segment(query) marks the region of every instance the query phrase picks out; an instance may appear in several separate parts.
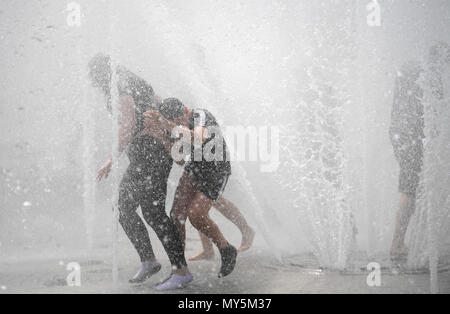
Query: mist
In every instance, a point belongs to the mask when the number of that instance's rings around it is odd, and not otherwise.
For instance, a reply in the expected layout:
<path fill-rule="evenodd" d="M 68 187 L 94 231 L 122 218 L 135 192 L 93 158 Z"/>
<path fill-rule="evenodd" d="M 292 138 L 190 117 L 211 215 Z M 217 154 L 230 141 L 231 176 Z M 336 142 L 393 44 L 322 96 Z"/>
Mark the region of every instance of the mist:
<path fill-rule="evenodd" d="M 381 25 L 370 25 L 370 1 L 249 0 L 245 1 L 91 1 L 2 1 L 0 8 L 0 65 L 3 70 L 0 79 L 0 148 L 0 263 L 31 260 L 69 260 L 81 256 L 86 260 L 102 260 L 110 270 L 111 254 L 119 254 L 119 273 L 128 272 L 138 260 L 121 228 L 118 232 L 119 252 L 112 253 L 115 230 L 111 202 L 114 198 L 114 178 L 101 183 L 95 181 L 96 172 L 110 154 L 114 139 L 114 122 L 106 110 L 104 97 L 89 84 L 87 63 L 98 52 L 110 54 L 113 62 L 124 66 L 150 83 L 159 97 L 177 97 L 190 108 L 206 108 L 215 115 L 223 129 L 228 129 L 227 141 L 231 143 L 234 127 L 259 131 L 256 158 L 232 162 L 232 175 L 224 195 L 237 205 L 256 231 L 255 247 L 248 254 L 253 258 L 263 257 L 271 267 L 290 267 L 300 264 L 310 269 L 359 272 L 370 262 L 387 263 L 399 200 L 398 183 L 399 168 L 389 137 L 395 81 L 406 61 L 426 62 L 429 48 L 437 41 L 449 41 L 450 4 L 447 0 L 379 1 Z M 438 141 L 427 145 L 427 179 L 422 182 L 424 189 L 407 233 L 408 264 L 415 269 L 430 268 L 430 254 L 448 266 L 450 253 L 449 176 L 448 138 L 450 134 L 447 91 L 450 85 L 448 70 L 444 80 L 445 92 L 438 114 L 439 120 L 429 116 L 439 129 Z M 170 211 L 181 168 L 174 165 L 169 182 L 166 211 Z M 212 213 L 232 241 L 239 242 L 239 234 L 222 216 Z M 129 162 L 125 155 L 119 161 L 118 180 Z M 188 227 L 188 240 L 198 238 L 195 229 Z M 150 231 L 152 242 L 161 251 L 159 240 Z M 13 277 L 5 267 L 0 273 L 13 281 Z M 282 285 L 277 292 L 291 291 Z M 102 280 L 110 283 L 109 272 Z M 264 131 L 269 139 L 261 142 Z M 448 284 L 441 285 L 440 290 L 448 289 Z M 5 278 L 0 283 L 10 287 Z"/>

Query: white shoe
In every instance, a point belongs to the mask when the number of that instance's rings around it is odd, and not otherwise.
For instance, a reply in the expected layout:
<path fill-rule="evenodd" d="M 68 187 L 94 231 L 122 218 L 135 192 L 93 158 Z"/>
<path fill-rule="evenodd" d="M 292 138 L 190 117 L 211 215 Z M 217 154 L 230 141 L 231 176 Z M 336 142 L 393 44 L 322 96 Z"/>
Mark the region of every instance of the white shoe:
<path fill-rule="evenodd" d="M 170 278 L 161 284 L 156 286 L 155 289 L 158 291 L 164 291 L 168 290 L 181 289 L 187 286 L 187 284 L 191 282 L 193 278 L 192 274 L 184 275 L 172 274 Z"/>
<path fill-rule="evenodd" d="M 153 275 L 160 271 L 162 265 L 158 262 L 147 261 L 149 262 L 143 262 L 141 267 L 137 274 L 131 279 L 130 278 L 129 283 L 142 283 Z"/>

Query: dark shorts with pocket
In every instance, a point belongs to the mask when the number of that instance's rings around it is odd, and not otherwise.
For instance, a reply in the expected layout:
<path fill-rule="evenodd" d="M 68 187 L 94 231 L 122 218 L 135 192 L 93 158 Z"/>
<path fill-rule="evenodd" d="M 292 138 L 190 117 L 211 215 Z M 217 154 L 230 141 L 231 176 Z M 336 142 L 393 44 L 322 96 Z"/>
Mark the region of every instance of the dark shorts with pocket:
<path fill-rule="evenodd" d="M 396 158 L 399 163 L 400 168 L 399 181 L 399 192 L 409 195 L 415 196 L 420 182 L 420 177 L 423 165 L 423 148 L 422 141 L 419 141 L 413 145 L 404 145 L 400 147 L 396 147 L 394 144 L 394 151 Z"/>
<path fill-rule="evenodd" d="M 195 187 L 207 197 L 212 200 L 216 201 L 220 198 L 223 193 L 228 182 L 228 179 L 231 174 L 231 171 L 225 170 L 221 167 L 218 168 L 214 167 L 196 167 L 195 163 L 190 163 L 186 168 L 190 176 Z"/>

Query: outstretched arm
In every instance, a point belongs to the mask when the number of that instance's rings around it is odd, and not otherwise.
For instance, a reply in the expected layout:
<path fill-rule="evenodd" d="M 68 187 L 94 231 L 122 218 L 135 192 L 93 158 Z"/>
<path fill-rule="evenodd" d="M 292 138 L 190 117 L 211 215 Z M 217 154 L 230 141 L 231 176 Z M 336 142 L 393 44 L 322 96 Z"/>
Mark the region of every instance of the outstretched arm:
<path fill-rule="evenodd" d="M 135 120 L 134 102 L 132 97 L 128 95 L 121 95 L 119 98 L 119 114 L 118 121 L 119 125 L 118 136 L 118 148 L 119 154 L 123 152 L 132 140 L 136 123 Z M 112 155 L 110 155 L 108 159 L 104 164 L 99 170 L 97 174 L 97 179 L 99 182 L 103 178 L 107 178 L 111 170 L 112 160 Z"/>

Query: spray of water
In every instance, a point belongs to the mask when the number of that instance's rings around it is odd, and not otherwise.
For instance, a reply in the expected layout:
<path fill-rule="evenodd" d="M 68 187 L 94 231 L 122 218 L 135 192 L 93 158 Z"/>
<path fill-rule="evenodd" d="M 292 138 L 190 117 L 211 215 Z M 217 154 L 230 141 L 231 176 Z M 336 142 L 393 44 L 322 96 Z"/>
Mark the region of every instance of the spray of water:
<path fill-rule="evenodd" d="M 227 196 L 242 209 L 264 241 L 260 245 L 281 260 L 285 257 L 312 251 L 318 265 L 334 269 L 345 269 L 354 261 L 353 252 L 359 250 L 366 254 L 364 262 L 386 258 L 391 240 L 398 195 L 397 190 L 398 168 L 388 137 L 389 122 L 396 68 L 405 62 L 405 55 L 420 59 L 433 39 L 447 36 L 448 20 L 441 18 L 448 7 L 444 1 L 393 2 L 384 4 L 382 28 L 367 27 L 365 6 L 359 2 L 331 1 L 277 1 L 261 0 L 208 2 L 193 0 L 184 2 L 155 0 L 129 3 L 116 1 L 104 2 L 81 1 L 82 15 L 80 30 L 61 24 L 61 7 L 55 3 L 42 8 L 30 3 L 30 15 L 23 13 L 21 7 L 11 2 L 9 9 L 13 14 L 2 14 L 1 25 L 13 35 L 2 31 L 10 51 L 2 47 L 2 67 L 7 75 L 0 79 L 4 92 L 0 97 L 2 103 L 15 105 L 13 110 L 1 111 L 6 123 L 0 124 L 2 135 L 19 143 L 4 143 L 2 151 L 2 186 L 7 193 L 2 194 L 1 241 L 4 246 L 19 247 L 24 243 L 46 243 L 70 234 L 73 238 L 87 238 L 87 248 L 95 247 L 93 230 L 103 223 L 113 204 L 114 214 L 109 228 L 113 238 L 113 279 L 117 280 L 118 258 L 117 239 L 121 234 L 117 224 L 117 187 L 120 177 L 117 152 L 117 90 L 111 89 L 113 109 L 112 125 L 106 118 L 104 104 L 84 93 L 89 83 L 79 82 L 89 58 L 99 51 L 112 55 L 113 67 L 120 63 L 148 81 L 161 97 L 178 97 L 189 106 L 209 109 L 219 120 L 222 126 L 277 126 L 280 131 L 280 166 L 272 173 L 261 173 L 257 164 L 235 163 Z M 448 156 L 450 151 L 446 100 L 427 100 L 426 121 L 427 137 L 422 188 L 408 238 L 410 268 L 431 267 L 434 292 L 440 264 L 448 260 L 449 244 Z M 93 181 L 95 169 L 111 151 L 114 164 L 110 185 L 96 186 Z M 12 18 L 23 14 L 24 20 L 38 26 L 18 32 L 13 28 L 25 24 Z M 65 247 L 74 247 L 76 242 L 68 238 Z M 33 174 L 21 174 L 22 168 L 33 169 Z M 44 75 L 38 81 L 30 69 Z M 21 234 L 9 232 L 23 227 Z M 16 86 L 17 81 L 23 82 L 23 90 Z M 48 124 L 54 125 L 54 131 L 48 132 Z M 39 104 L 38 109 L 24 104 Z M 114 74 L 111 86 L 117 86 Z M 12 162 L 20 159 L 20 166 Z"/>

